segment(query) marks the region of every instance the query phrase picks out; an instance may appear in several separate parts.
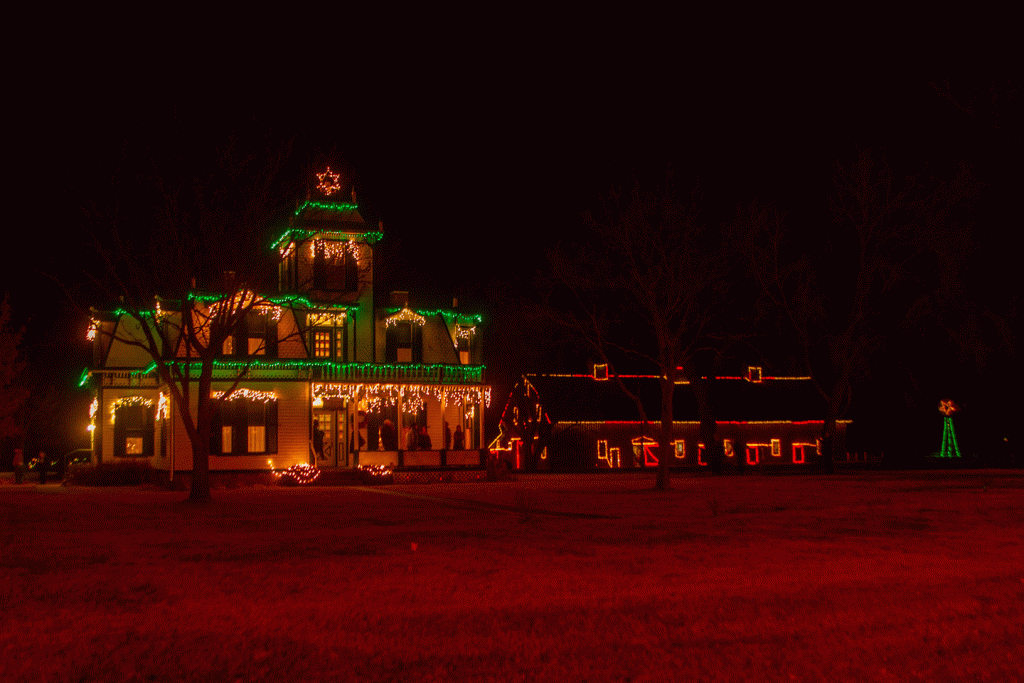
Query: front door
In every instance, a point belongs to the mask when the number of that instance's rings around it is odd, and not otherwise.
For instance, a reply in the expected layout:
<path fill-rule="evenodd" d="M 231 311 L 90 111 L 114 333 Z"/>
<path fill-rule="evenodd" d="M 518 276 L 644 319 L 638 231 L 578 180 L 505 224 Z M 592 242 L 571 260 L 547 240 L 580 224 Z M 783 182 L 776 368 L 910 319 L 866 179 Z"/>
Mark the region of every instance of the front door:
<path fill-rule="evenodd" d="M 320 429 L 324 432 L 324 459 L 318 461 L 317 466 L 323 468 L 348 467 L 348 454 L 345 441 L 345 410 L 314 410 L 313 419 L 318 420 Z"/>

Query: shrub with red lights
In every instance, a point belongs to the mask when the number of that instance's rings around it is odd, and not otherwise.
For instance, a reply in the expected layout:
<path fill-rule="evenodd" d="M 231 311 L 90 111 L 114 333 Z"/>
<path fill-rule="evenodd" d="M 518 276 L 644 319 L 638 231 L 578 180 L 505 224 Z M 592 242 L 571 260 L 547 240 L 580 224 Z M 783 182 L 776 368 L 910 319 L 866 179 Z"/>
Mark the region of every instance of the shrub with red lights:
<path fill-rule="evenodd" d="M 297 464 L 291 466 L 283 471 L 274 473 L 281 485 L 289 486 L 308 485 L 317 479 L 320 475 L 320 469 L 304 464 Z"/>
<path fill-rule="evenodd" d="M 387 465 L 362 465 L 359 467 L 360 475 L 360 479 L 363 484 L 384 484 L 393 483 L 394 479 L 393 471 Z"/>

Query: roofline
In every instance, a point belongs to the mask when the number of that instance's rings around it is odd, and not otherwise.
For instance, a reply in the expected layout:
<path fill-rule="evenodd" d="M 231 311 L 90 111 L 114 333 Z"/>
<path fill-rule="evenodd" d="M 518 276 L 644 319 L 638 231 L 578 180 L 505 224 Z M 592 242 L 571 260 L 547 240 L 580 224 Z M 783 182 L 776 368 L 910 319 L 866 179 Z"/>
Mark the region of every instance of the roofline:
<path fill-rule="evenodd" d="M 595 379 L 592 374 L 578 373 L 569 374 L 547 373 L 525 373 L 524 378 L 578 378 L 591 379 L 595 381 L 608 381 L 603 379 Z M 760 381 L 812 381 L 812 376 L 762 376 Z M 620 374 L 618 375 L 609 375 L 609 379 L 616 378 L 630 379 L 634 378 L 661 379 L 660 375 L 642 374 Z M 761 383 L 752 381 L 746 376 L 714 376 L 713 380 L 741 380 L 753 383 Z M 690 380 L 676 380 L 674 384 L 689 384 Z M 707 376 L 700 379 L 709 379 Z"/>
<path fill-rule="evenodd" d="M 741 425 L 772 424 L 815 425 L 824 425 L 825 420 L 769 420 L 729 421 L 720 420 L 715 422 L 716 425 Z M 657 420 L 644 422 L 639 420 L 633 421 L 557 421 L 556 424 L 565 425 L 607 425 L 611 424 L 634 425 L 657 425 L 661 423 Z M 700 420 L 692 420 L 688 421 L 673 421 L 672 424 L 679 425 L 700 425 Z M 851 424 L 852 420 L 836 420 L 836 424 Z"/>

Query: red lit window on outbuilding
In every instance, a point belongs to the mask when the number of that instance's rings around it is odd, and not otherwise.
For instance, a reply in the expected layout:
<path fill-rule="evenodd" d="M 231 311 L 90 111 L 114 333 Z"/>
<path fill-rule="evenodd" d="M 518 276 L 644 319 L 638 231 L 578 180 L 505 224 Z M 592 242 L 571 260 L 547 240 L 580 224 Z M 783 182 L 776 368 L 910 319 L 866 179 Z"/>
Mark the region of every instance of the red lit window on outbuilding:
<path fill-rule="evenodd" d="M 817 442 L 792 442 L 792 462 L 795 464 L 802 464 L 806 463 L 807 450 L 812 448 L 817 449 Z"/>
<path fill-rule="evenodd" d="M 635 458 L 638 460 L 642 451 L 644 467 L 648 467 L 657 466 L 659 461 L 656 452 L 658 446 L 657 441 L 649 437 L 643 436 L 632 439 L 632 444 Z"/>

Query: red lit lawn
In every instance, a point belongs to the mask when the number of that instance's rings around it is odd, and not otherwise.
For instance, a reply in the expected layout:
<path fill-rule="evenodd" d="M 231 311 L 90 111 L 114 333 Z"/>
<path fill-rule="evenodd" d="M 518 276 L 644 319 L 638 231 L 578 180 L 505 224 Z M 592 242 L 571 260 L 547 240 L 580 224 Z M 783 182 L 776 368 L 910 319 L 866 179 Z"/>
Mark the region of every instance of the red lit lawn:
<path fill-rule="evenodd" d="M 124 680 L 159 681 L 410 680 L 522 681 L 851 680 L 1021 680 L 1024 653 L 1024 475 L 981 472 L 843 476 L 676 478 L 671 493 L 649 491 L 653 475 L 538 476 L 507 483 L 386 487 L 410 497 L 357 489 L 244 489 L 216 491 L 212 506 L 198 510 L 179 503 L 184 494 L 151 491 L 63 489 L 45 493 L 0 486 L 4 537 L 0 679 L 7 681 Z M 577 517 L 532 513 L 527 509 L 609 516 Z M 424 497 L 466 500 L 461 506 Z"/>

